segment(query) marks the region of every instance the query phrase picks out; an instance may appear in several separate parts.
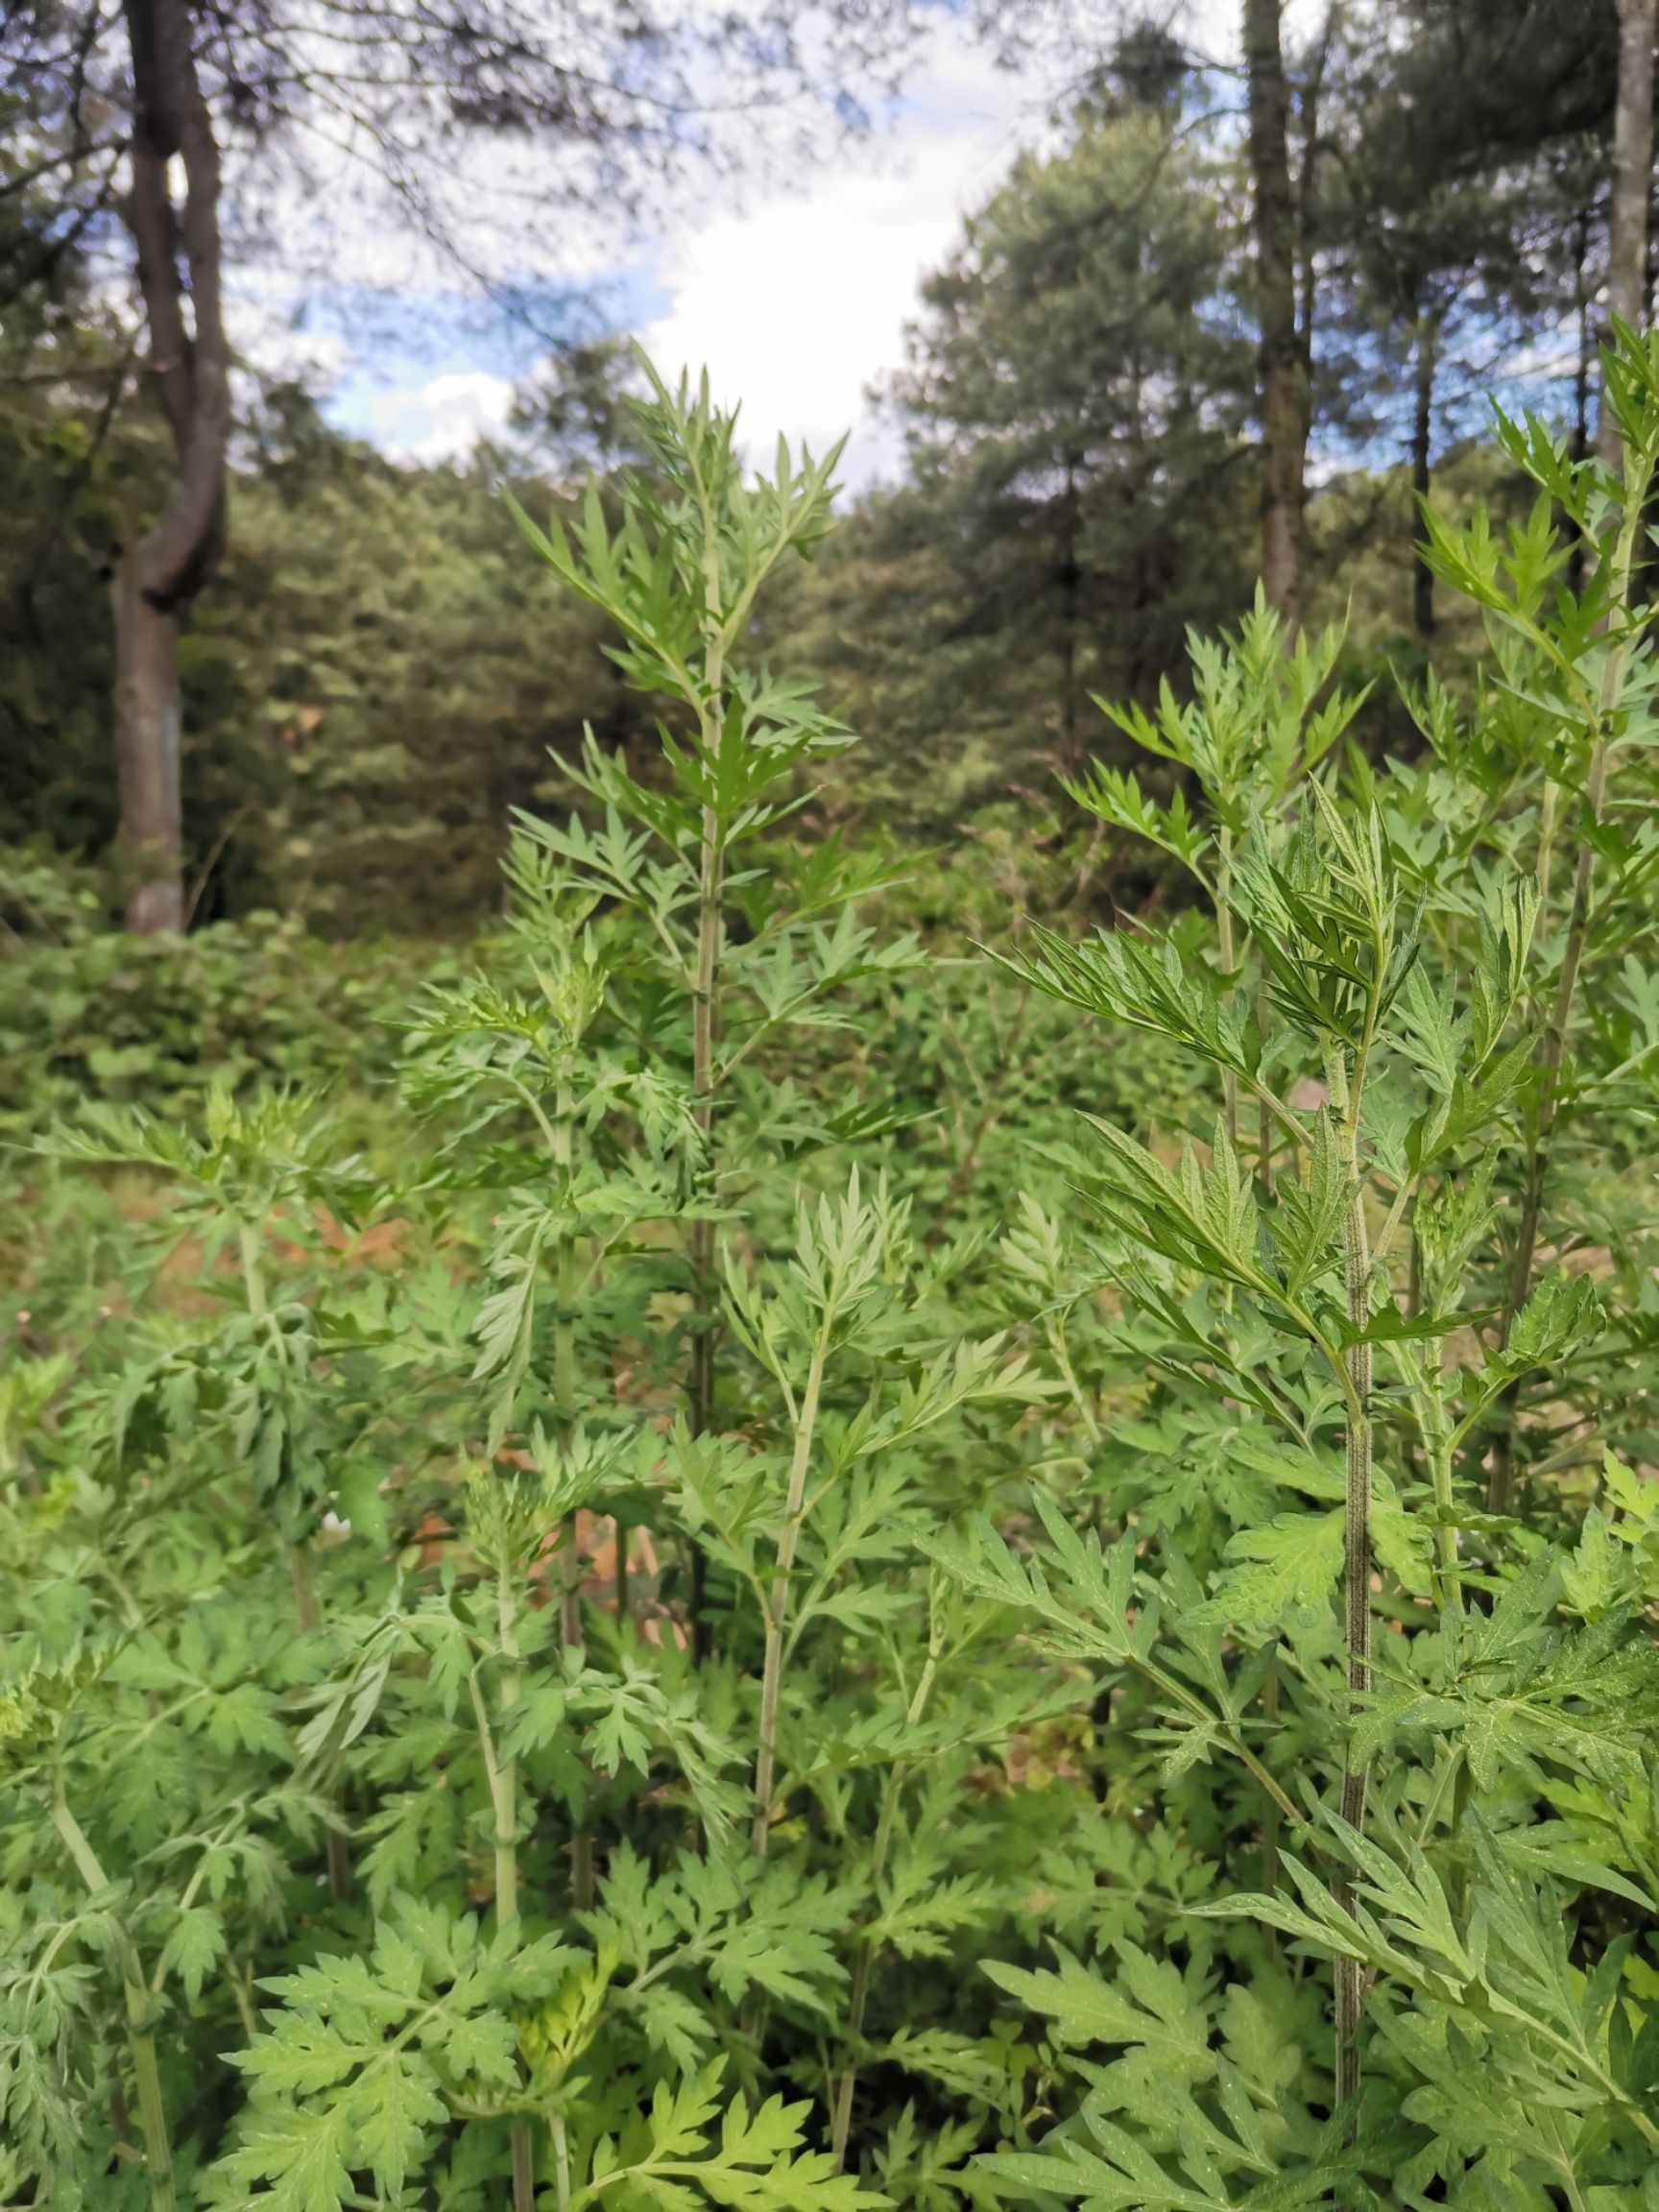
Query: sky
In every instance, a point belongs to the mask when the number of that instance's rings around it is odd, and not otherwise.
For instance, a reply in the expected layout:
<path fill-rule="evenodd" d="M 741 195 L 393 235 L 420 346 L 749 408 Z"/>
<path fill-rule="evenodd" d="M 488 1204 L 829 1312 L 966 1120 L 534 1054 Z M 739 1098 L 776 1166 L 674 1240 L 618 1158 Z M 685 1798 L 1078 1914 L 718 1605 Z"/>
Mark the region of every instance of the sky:
<path fill-rule="evenodd" d="M 1021 149 L 1042 144 L 1076 59 L 1057 54 L 1017 74 L 998 69 L 984 45 L 947 19 L 905 84 L 903 95 L 865 141 L 839 145 L 794 186 L 685 194 L 631 236 L 585 233 L 573 240 L 569 267 L 537 273 L 549 285 L 600 281 L 613 322 L 636 331 L 664 373 L 708 368 L 719 397 L 740 402 L 748 450 L 765 454 L 781 432 L 818 450 L 850 433 L 840 477 L 854 491 L 895 476 L 902 457 L 897 433 L 871 398 L 871 386 L 903 362 L 905 325 L 916 315 L 921 278 L 949 256 L 968 213 L 990 196 Z M 450 294 L 410 292 L 395 327 L 359 326 L 348 293 L 330 315 L 313 314 L 306 335 L 311 372 L 331 385 L 326 408 L 333 421 L 396 456 L 421 462 L 457 458 L 506 424 L 515 382 L 533 363 L 519 332 Z M 1184 0 L 1180 25 L 1199 50 L 1222 58 L 1235 51 L 1238 0 Z"/>

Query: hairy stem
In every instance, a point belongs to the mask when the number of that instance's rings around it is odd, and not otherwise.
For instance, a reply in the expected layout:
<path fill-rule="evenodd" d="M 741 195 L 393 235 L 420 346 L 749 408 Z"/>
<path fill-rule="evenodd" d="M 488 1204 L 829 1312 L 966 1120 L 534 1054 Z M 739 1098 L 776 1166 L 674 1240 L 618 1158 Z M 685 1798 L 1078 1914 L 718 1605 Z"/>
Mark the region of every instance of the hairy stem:
<path fill-rule="evenodd" d="M 518 1871 L 517 1856 L 517 1762 L 511 1753 L 496 1761 L 493 1736 L 485 1740 L 487 1768 L 493 1771 L 493 1794 L 496 1818 L 494 1856 L 497 1923 L 503 1927 L 517 1919 L 518 1911 Z M 498 1705 L 503 1723 L 518 1705 L 522 1692 L 516 1631 L 516 1606 L 508 1563 L 504 1559 L 497 1572 L 497 1628 L 501 1666 Z"/>
<path fill-rule="evenodd" d="M 518 1818 L 517 1760 L 512 1754 L 498 1758 L 496 1739 L 488 1724 L 475 1681 L 474 1694 L 480 1739 L 495 1820 L 494 1854 L 496 1926 L 503 1929 L 513 1926 L 518 1918 L 518 1867 L 516 1842 Z M 497 1638 L 501 1663 L 497 1709 L 504 1723 L 519 1703 L 522 1684 L 517 1660 L 517 1611 L 510 1560 L 504 1555 L 497 1567 Z M 533 2133 L 529 2120 L 517 2119 L 510 2131 L 513 2212 L 534 2212 L 535 2195 Z"/>
<path fill-rule="evenodd" d="M 567 1230 L 560 1235 L 557 1251 L 555 1347 L 554 1354 L 554 1409 L 561 1445 L 568 1446 L 576 1422 L 575 1314 L 577 1262 L 575 1239 Z M 582 1565 L 577 1513 L 573 1511 L 565 1517 L 560 1545 L 561 1585 L 561 1641 L 565 1650 L 582 1652 L 585 1647 L 581 1608 Z M 573 1830 L 570 1842 L 571 1901 L 577 1911 L 591 1910 L 595 1893 L 591 1830 L 583 1822 Z M 572 1164 L 574 1110 L 568 1053 L 555 1101 L 554 1150 L 556 1163 L 568 1186 Z"/>
<path fill-rule="evenodd" d="M 693 1113 L 702 1149 L 699 1181 L 705 1198 L 712 1194 L 716 1182 L 713 1144 L 716 1046 L 719 1032 L 719 987 L 723 939 L 724 826 L 718 807 L 707 799 L 701 810 L 696 949 L 693 986 Z M 703 528 L 702 566 L 704 659 L 701 694 L 696 701 L 700 745 L 707 773 L 718 752 L 724 734 L 726 637 L 718 515 L 699 483 Z M 687 1416 L 692 1435 L 707 1434 L 713 1423 L 715 1377 L 715 1223 L 700 1214 L 691 1223 L 692 1336 Z M 693 1660 L 707 1658 L 709 1647 L 706 1553 L 695 1537 L 686 1537 L 690 1647 Z"/>
<path fill-rule="evenodd" d="M 705 1198 L 713 1190 L 714 1052 L 717 1036 L 717 994 L 723 933 L 721 900 L 723 862 L 719 818 L 711 806 L 703 809 L 696 954 L 693 998 L 693 1111 L 703 1153 L 699 1182 Z M 701 1213 L 690 1224 L 692 1300 L 688 1423 L 694 1436 L 708 1432 L 713 1422 L 715 1366 L 714 1318 L 715 1222 Z M 688 1536 L 690 1643 L 694 1659 L 708 1657 L 707 1560 L 700 1543 Z"/>
<path fill-rule="evenodd" d="M 814 1347 L 798 1417 L 786 1494 L 784 1519 L 779 1541 L 775 1572 L 766 1611 L 764 1657 L 756 1773 L 753 1840 L 757 1858 L 765 1857 L 773 1807 L 776 1759 L 776 1731 L 781 1690 L 789 1579 L 805 1512 L 805 1488 L 830 1339 L 830 1310 L 828 1307 Z"/>

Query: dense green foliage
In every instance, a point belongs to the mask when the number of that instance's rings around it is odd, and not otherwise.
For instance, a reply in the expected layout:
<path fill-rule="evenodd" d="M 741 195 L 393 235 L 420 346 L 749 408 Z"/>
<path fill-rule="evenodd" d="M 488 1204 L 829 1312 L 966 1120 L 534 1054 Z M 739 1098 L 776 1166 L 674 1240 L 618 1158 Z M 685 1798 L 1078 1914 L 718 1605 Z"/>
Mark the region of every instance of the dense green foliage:
<path fill-rule="evenodd" d="M 1430 558 L 1487 623 L 1490 662 L 1467 695 L 1411 693 L 1412 751 L 1369 762 L 1335 632 L 1292 639 L 1259 607 L 1228 642 L 1193 641 L 1189 693 L 1114 709 L 1069 802 L 1190 889 L 1161 924 L 1081 936 L 1054 881 L 1031 925 L 980 854 L 902 874 L 827 835 L 803 803 L 852 744 L 813 693 L 757 658 L 757 595 L 828 528 L 830 466 L 787 454 L 754 483 L 707 393 L 656 391 L 624 493 L 522 524 L 518 566 L 606 625 L 626 685 L 662 707 L 659 761 L 593 736 L 559 771 L 576 807 L 517 816 L 504 923 L 467 957 L 324 956 L 277 926 L 141 950 L 88 930 L 84 895 L 36 856 L 8 877 L 5 1022 L 28 1063 L 7 1096 L 10 1274 L 0 1415 L 0 2197 L 20 2206 L 847 2207 L 1022 2204 L 1166 2212 L 1447 2203 L 1484 2212 L 1659 2205 L 1659 1881 L 1651 1085 L 1655 996 L 1649 611 L 1632 587 L 1659 446 L 1659 343 L 1623 339 L 1606 373 L 1626 442 L 1623 482 L 1527 422 L 1501 434 L 1537 503 L 1511 532 L 1431 521 Z"/>

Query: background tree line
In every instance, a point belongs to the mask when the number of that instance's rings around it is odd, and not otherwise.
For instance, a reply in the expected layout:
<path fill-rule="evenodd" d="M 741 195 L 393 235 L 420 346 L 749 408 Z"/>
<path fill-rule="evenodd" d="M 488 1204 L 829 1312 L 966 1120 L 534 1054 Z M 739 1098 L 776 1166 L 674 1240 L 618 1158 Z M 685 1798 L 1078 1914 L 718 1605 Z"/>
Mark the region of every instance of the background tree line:
<path fill-rule="evenodd" d="M 1509 477 L 1470 395 L 1497 381 L 1547 412 L 1582 454 L 1597 436 L 1596 347 L 1611 313 L 1639 320 L 1651 296 L 1652 0 L 1330 0 L 1306 46 L 1288 40 L 1277 0 L 1242 0 L 1240 73 L 1206 63 L 1163 18 L 1119 16 L 1038 153 L 1022 156 L 925 285 L 904 365 L 882 395 L 907 455 L 902 482 L 864 499 L 818 562 L 766 609 L 774 658 L 817 680 L 868 741 L 829 802 L 875 829 L 923 836 L 1036 788 L 1099 743 L 1089 694 L 1147 699 L 1183 668 L 1185 630 L 1234 620 L 1257 584 L 1292 618 L 1351 611 L 1349 659 L 1455 674 L 1472 637 L 1443 613 L 1415 544 L 1417 499 L 1506 498 Z M 645 726 L 586 618 L 538 588 L 493 490 L 504 476 L 533 507 L 627 461 L 621 345 L 563 343 L 522 398 L 512 438 L 459 467 L 395 466 L 327 426 L 311 394 L 269 384 L 236 416 L 219 297 L 226 252 L 279 252 L 295 267 L 315 240 L 253 235 L 248 211 L 290 209 L 320 120 L 346 114 L 383 197 L 430 246 L 487 280 L 478 238 L 432 181 L 457 140 L 539 140 L 559 154 L 564 205 L 611 190 L 643 193 L 724 150 L 711 132 L 667 127 L 697 105 L 696 59 L 664 23 L 647 80 L 634 38 L 601 11 L 584 32 L 607 65 L 594 76 L 569 25 L 507 12 L 392 19 L 369 70 L 290 52 L 255 12 L 199 13 L 183 0 L 132 0 L 118 25 L 74 7 L 31 5 L 7 14 L 0 186 L 0 466 L 12 520 L 0 557 L 0 837 L 108 859 L 133 927 L 276 906 L 333 928 L 462 926 L 489 904 L 507 807 L 557 796 L 547 757 L 591 723 L 625 743 Z M 914 27 L 904 12 L 818 10 L 809 68 L 790 41 L 727 30 L 734 82 L 835 100 L 901 66 Z M 1009 39 L 1031 26 L 991 10 L 986 32 Z"/>

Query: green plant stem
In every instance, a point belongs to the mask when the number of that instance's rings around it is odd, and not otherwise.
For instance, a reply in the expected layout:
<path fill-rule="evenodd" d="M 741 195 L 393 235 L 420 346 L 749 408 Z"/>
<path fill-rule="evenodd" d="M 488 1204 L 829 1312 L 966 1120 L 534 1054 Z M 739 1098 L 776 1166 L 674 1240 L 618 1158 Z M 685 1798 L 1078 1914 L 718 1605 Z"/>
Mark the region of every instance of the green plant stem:
<path fill-rule="evenodd" d="M 1371 1602 L 1372 1354 L 1370 1344 L 1359 1341 L 1346 1351 L 1348 1410 L 1345 1450 L 1344 1581 L 1345 1638 L 1350 1712 L 1357 1712 L 1370 1687 Z M 1364 1331 L 1370 1320 L 1372 1269 L 1367 1238 L 1358 1150 L 1359 1105 L 1364 1070 L 1364 1046 L 1360 1046 L 1351 1085 L 1339 1064 L 1334 1066 L 1333 1087 L 1342 1111 L 1349 1194 L 1343 1216 L 1342 1238 L 1349 1321 L 1355 1332 Z M 1335 1964 L 1335 2090 L 1339 2105 L 1358 2092 L 1360 2077 L 1359 2032 L 1365 1998 L 1362 1962 L 1340 1958 Z M 1364 1828 L 1368 1770 L 1348 1755 L 1339 1800 L 1342 1818 L 1358 1832 Z M 1354 1912 L 1357 1898 L 1352 1879 L 1344 1875 L 1336 1892 L 1345 1911 Z"/>
<path fill-rule="evenodd" d="M 238 1248 L 244 1282 L 245 1294 L 251 1317 L 256 1321 L 264 1319 L 268 1311 L 257 1230 L 254 1224 L 239 1218 L 237 1222 Z"/>
<path fill-rule="evenodd" d="M 693 1116 L 702 1149 L 699 1178 L 700 1194 L 707 1198 L 715 1187 L 713 1142 L 720 978 L 723 939 L 724 825 L 716 805 L 706 800 L 701 809 L 696 949 L 693 977 Z M 715 505 L 699 479 L 703 527 L 702 567 L 704 664 L 696 703 L 704 772 L 709 773 L 721 744 L 725 720 L 726 621 L 722 610 L 719 522 Z M 691 1223 L 692 1325 L 687 1417 L 692 1435 L 708 1433 L 714 1420 L 715 1223 L 701 1211 Z M 695 1537 L 687 1536 L 689 1639 L 693 1660 L 706 1659 L 709 1648 L 706 1554 Z"/>
<path fill-rule="evenodd" d="M 1262 1202 L 1273 1202 L 1273 1117 L 1267 1099 L 1258 1095 L 1256 1179 Z M 1281 1815 L 1278 1806 L 1269 1795 L 1263 1814 L 1262 1840 L 1262 1888 L 1270 1895 L 1276 1887 L 1280 1862 Z M 1269 1722 L 1277 1722 L 1281 1699 L 1281 1683 L 1277 1652 L 1272 1655 L 1262 1693 L 1262 1711 Z M 1256 1003 L 1259 1033 L 1265 1040 L 1269 1030 L 1270 998 L 1264 974 L 1258 985 Z M 1277 1956 L 1278 1932 L 1268 1928 L 1262 1932 L 1269 1956 Z"/>
<path fill-rule="evenodd" d="M 1260 1759 L 1251 1752 L 1241 1735 L 1228 1727 L 1203 1699 L 1188 1689 L 1181 1679 L 1130 1647 L 1121 1654 L 1122 1663 L 1135 1671 L 1165 1698 L 1181 1709 L 1236 1756 L 1284 1817 L 1301 1826 L 1309 1816 L 1287 1796 Z"/>
<path fill-rule="evenodd" d="M 772 1815 L 776 1759 L 776 1732 L 783 1671 L 784 1632 L 790 1575 L 805 1511 L 805 1488 L 830 1333 L 832 1308 L 828 1302 L 813 1350 L 799 1412 L 774 1576 L 766 1611 L 764 1657 L 756 1772 L 753 1840 L 756 1857 L 765 1857 Z"/>
<path fill-rule="evenodd" d="M 534 2212 L 536 2192 L 534 2163 L 534 2139 L 531 2123 L 521 2119 L 514 2122 L 510 2135 L 511 2169 L 513 2212 Z"/>
<path fill-rule="evenodd" d="M 517 1836 L 518 1820 L 517 1759 L 514 1755 L 499 1756 L 495 1735 L 490 1726 L 476 1671 L 471 1686 L 479 1738 L 494 1818 L 494 1876 L 497 1929 L 514 1928 L 519 1913 Z M 517 1639 L 517 1611 L 510 1562 L 504 1556 L 497 1566 L 497 1640 L 500 1656 L 499 1711 L 504 1722 L 519 1703 L 522 1689 Z M 513 2212 L 535 2212 L 534 2148 L 531 2122 L 516 2118 L 510 2131 Z"/>
<path fill-rule="evenodd" d="M 1231 896 L 1233 841 L 1230 830 L 1223 826 L 1217 829 L 1217 865 L 1214 896 L 1219 955 L 1224 975 L 1232 976 L 1236 959 Z M 1224 1069 L 1222 1077 L 1225 1124 L 1230 1144 L 1237 1151 L 1239 1136 L 1239 1100 L 1238 1076 L 1233 1069 Z"/>
<path fill-rule="evenodd" d="M 1101 1431 L 1097 1417 L 1078 1381 L 1067 1344 L 1064 1314 L 1048 1313 L 1044 1320 L 1045 1334 L 1061 1378 L 1091 1443 L 1097 1444 L 1101 1441 Z"/>
<path fill-rule="evenodd" d="M 510 1754 L 496 1761 L 493 1736 L 488 1736 L 485 1743 L 487 1767 L 493 1770 L 493 1795 L 496 1817 L 494 1855 L 497 1924 L 504 1927 L 517 1919 L 518 1912 L 518 1871 L 517 1856 L 517 1773 L 516 1757 Z M 522 1695 L 516 1629 L 516 1608 L 508 1565 L 504 1561 L 497 1571 L 497 1631 L 501 1661 L 498 1709 L 504 1722 L 517 1708 Z"/>
<path fill-rule="evenodd" d="M 554 1376 L 554 1408 L 561 1444 L 567 1446 L 574 1429 L 576 1409 L 575 1319 L 577 1256 L 574 1238 L 566 1231 L 560 1235 L 557 1251 Z M 582 1568 L 577 1512 L 565 1515 L 561 1535 L 561 1643 L 565 1651 L 582 1652 L 585 1648 L 581 1605 Z M 591 1910 L 595 1894 L 591 1831 L 582 1822 L 574 1828 L 570 1839 L 571 1902 L 577 1911 Z M 555 1160 L 568 1187 L 572 1166 L 574 1113 L 568 1054 L 555 1101 Z"/>
<path fill-rule="evenodd" d="M 285 1548 L 297 1623 L 302 1635 L 315 1633 L 321 1624 L 321 1614 L 308 1553 L 302 1542 Z M 342 1829 L 331 1822 L 325 1824 L 325 1851 L 329 1895 L 338 1903 L 349 1894 L 351 1884 L 351 1863 L 348 1839 Z M 330 1802 L 339 1811 L 339 1791 L 337 1786 L 329 1790 Z"/>
<path fill-rule="evenodd" d="M 169 2135 L 151 2019 L 155 2006 L 128 1939 L 122 1937 L 121 1961 L 130 2052 L 132 2061 L 146 2172 L 150 2178 L 153 2212 L 178 2212 Z M 60 1774 L 55 1778 L 51 1818 L 89 1893 L 95 1895 L 110 1887 L 107 1875 L 66 1801 Z"/>
<path fill-rule="evenodd" d="M 1457 1745 L 1451 1752 L 1435 1777 L 1418 1821 L 1416 1840 L 1419 1849 L 1425 1848 L 1432 1837 L 1433 1825 L 1448 1788 L 1454 1786 L 1461 1770 L 1464 1754 L 1463 1745 Z"/>
<path fill-rule="evenodd" d="M 1265 1096 L 1258 1092 L 1257 1179 L 1263 1197 L 1270 1200 L 1273 1192 L 1273 1118 L 1271 1104 Z M 1258 986 L 1256 1004 L 1259 1032 L 1263 1040 L 1268 1036 L 1271 1008 L 1270 995 L 1264 974 Z"/>
<path fill-rule="evenodd" d="M 571 2200 L 570 2169 L 567 2136 L 564 2116 L 555 2111 L 549 2119 L 555 2155 L 555 2181 L 557 2212 L 566 2212 Z"/>
<path fill-rule="evenodd" d="M 1431 1398 L 1431 1411 L 1425 1438 L 1432 1494 L 1436 1509 L 1435 1595 L 1438 1607 L 1460 1626 L 1464 1611 L 1456 1529 L 1453 1464 L 1453 1441 L 1438 1396 Z"/>
<path fill-rule="evenodd" d="M 838 2086 L 832 2124 L 831 2153 L 836 2174 L 843 2170 L 858 2071 L 856 2055 L 863 2033 L 869 1990 L 877 1948 L 866 1932 L 861 1932 L 850 2000 L 846 2039 L 847 2056 Z M 911 1770 L 908 1763 L 900 1762 L 890 1770 L 872 1850 L 871 1885 L 876 1891 L 884 1871 L 902 1790 Z M 941 1648 L 936 1630 L 929 1640 L 928 1655 L 906 1712 L 906 1728 L 919 1726 L 936 1679 Z"/>
<path fill-rule="evenodd" d="M 287 1565 L 297 1624 L 303 1635 L 315 1632 L 320 1623 L 320 1616 L 308 1556 L 301 1543 L 295 1543 L 286 1548 Z"/>
<path fill-rule="evenodd" d="M 1590 925 L 1596 854 L 1592 833 L 1579 840 L 1561 971 L 1545 1032 L 1537 1103 L 1528 1133 L 1521 1214 L 1500 1334 L 1500 1346 L 1506 1346 L 1514 1320 L 1530 1297 L 1562 1066 Z M 1628 622 L 1609 642 L 1592 726 L 1592 746 L 1585 788 L 1585 805 L 1592 831 L 1600 827 L 1605 811 L 1610 763 L 1611 731 L 1630 645 Z M 1653 467 L 1624 449 L 1625 507 L 1611 561 L 1610 606 L 1627 613 L 1632 567 Z M 1514 1448 L 1519 1394 L 1518 1381 L 1503 1392 L 1492 1448 L 1487 1495 L 1488 1511 L 1504 1514 L 1512 1508 L 1514 1488 Z M 1552 852 L 1554 809 L 1546 791 L 1545 832 L 1540 844 L 1540 917 L 1548 897 L 1547 874 Z"/>
<path fill-rule="evenodd" d="M 697 944 L 693 989 L 693 1113 L 703 1155 L 699 1179 L 700 1195 L 707 1199 L 713 1190 L 714 1051 L 717 1033 L 717 994 L 723 929 L 721 902 L 723 865 L 719 819 L 713 807 L 704 806 L 702 820 Z M 715 1378 L 714 1308 L 715 1222 L 701 1211 L 690 1224 L 689 1253 L 692 1283 L 692 1327 L 687 1419 L 693 1436 L 707 1433 L 712 1426 Z M 690 1647 L 694 1660 L 708 1657 L 707 1557 L 695 1538 L 687 1537 Z"/>

